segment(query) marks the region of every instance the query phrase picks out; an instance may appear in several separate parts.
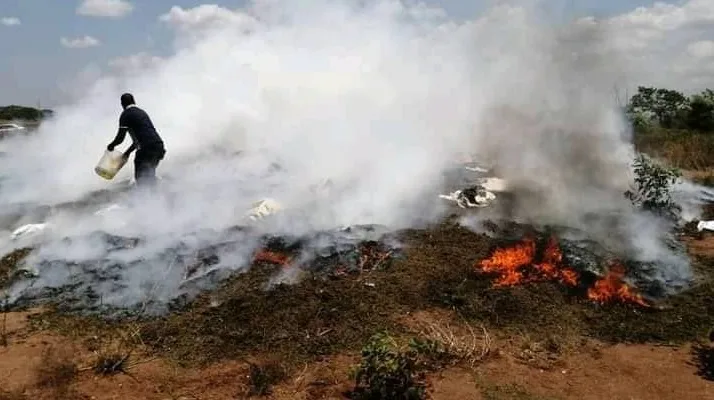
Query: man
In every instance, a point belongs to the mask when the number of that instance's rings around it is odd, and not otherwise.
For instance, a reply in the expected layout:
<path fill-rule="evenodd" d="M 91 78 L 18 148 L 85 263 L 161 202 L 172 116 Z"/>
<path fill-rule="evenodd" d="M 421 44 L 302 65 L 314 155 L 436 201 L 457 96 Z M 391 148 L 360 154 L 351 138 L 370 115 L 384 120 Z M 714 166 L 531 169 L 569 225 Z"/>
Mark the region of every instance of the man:
<path fill-rule="evenodd" d="M 164 144 L 147 113 L 136 105 L 133 95 L 125 92 L 121 97 L 122 112 L 119 119 L 119 128 L 116 137 L 106 148 L 111 152 L 115 147 L 123 142 L 128 131 L 134 143 L 123 153 L 126 160 L 134 150 L 137 150 L 134 161 L 136 183 L 140 186 L 154 186 L 156 182 L 155 171 L 159 163 L 165 156 Z"/>

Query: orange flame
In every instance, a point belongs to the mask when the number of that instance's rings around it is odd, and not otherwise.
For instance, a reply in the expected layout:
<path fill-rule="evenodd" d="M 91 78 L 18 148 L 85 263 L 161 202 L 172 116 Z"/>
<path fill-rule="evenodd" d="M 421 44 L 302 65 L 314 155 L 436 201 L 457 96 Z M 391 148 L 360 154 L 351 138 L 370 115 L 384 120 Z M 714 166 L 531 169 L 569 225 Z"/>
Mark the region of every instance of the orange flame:
<path fill-rule="evenodd" d="M 265 262 L 272 263 L 284 266 L 288 266 L 292 260 L 287 256 L 279 253 L 266 250 L 263 249 L 258 251 L 254 257 L 254 262 Z"/>
<path fill-rule="evenodd" d="M 596 281 L 592 288 L 588 289 L 588 298 L 599 303 L 604 303 L 610 301 L 623 301 L 635 303 L 647 307 L 648 305 L 642 297 L 631 289 L 632 288 L 623 282 L 625 271 L 624 267 L 620 263 L 616 263 L 611 266 L 609 271 L 606 276 Z"/>
<path fill-rule="evenodd" d="M 578 281 L 578 273 L 571 268 L 562 266 L 563 260 L 563 256 L 557 241 L 553 236 L 549 240 L 544 252 L 541 262 L 542 263 L 534 264 L 534 268 L 539 272 L 542 280 L 555 279 L 569 286 L 576 286 Z"/>
<path fill-rule="evenodd" d="M 491 256 L 478 264 L 477 268 L 486 273 L 497 274 L 492 286 L 496 287 L 511 286 L 533 282 L 556 281 L 570 287 L 577 287 L 581 276 L 569 266 L 564 265 L 563 256 L 556 237 L 551 237 L 545 247 L 539 260 L 536 260 L 537 252 L 535 240 L 530 237 L 511 247 L 496 249 Z M 622 281 L 624 274 L 624 268 L 618 264 L 605 277 L 597 281 L 593 287 L 588 290 L 588 298 L 592 300 L 602 302 L 619 300 L 647 306 L 647 302 Z"/>
<path fill-rule="evenodd" d="M 483 260 L 480 264 L 481 269 L 487 273 L 497 273 L 500 275 L 494 283 L 494 286 L 512 286 L 523 282 L 524 280 L 522 269 L 532 263 L 536 251 L 535 243 L 532 239 L 528 238 L 522 242 L 510 248 L 500 249 L 496 249 L 493 254 L 489 259 Z"/>
<path fill-rule="evenodd" d="M 480 268 L 483 272 L 499 274 L 494 283 L 495 287 L 510 286 L 538 281 L 557 280 L 570 286 L 577 286 L 578 274 L 572 269 L 562 266 L 562 254 L 554 237 L 550 239 L 543 253 L 542 259 L 537 263 L 535 262 L 536 252 L 536 242 L 531 238 L 526 238 L 521 243 L 509 248 L 495 250 L 492 256 L 480 262 Z"/>

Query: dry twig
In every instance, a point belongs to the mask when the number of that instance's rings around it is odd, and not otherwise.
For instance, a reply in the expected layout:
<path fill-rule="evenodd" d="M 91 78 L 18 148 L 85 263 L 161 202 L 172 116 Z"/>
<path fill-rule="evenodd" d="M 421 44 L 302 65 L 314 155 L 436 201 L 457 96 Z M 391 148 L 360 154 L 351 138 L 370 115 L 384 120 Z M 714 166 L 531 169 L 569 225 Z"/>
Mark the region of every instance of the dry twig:
<path fill-rule="evenodd" d="M 485 360 L 491 353 L 493 344 L 493 340 L 484 326 L 481 326 L 481 335 L 477 334 L 471 325 L 467 323 L 469 335 L 462 335 L 456 334 L 450 325 L 441 327 L 433 323 L 427 323 L 425 327 L 421 332 L 421 335 L 426 338 L 442 345 L 445 351 L 459 361 L 467 361 L 472 367 L 475 363 Z"/>

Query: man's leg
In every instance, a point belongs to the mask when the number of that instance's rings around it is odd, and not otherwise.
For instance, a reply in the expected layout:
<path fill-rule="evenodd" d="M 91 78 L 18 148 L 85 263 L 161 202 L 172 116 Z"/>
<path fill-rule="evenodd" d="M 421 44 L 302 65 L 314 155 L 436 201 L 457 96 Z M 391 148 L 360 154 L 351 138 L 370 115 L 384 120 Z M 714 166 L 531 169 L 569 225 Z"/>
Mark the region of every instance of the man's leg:
<path fill-rule="evenodd" d="M 137 186 L 146 187 L 151 187 L 155 186 L 156 182 L 155 170 L 158 163 L 154 158 L 151 153 L 137 151 L 135 159 L 135 178 Z"/>

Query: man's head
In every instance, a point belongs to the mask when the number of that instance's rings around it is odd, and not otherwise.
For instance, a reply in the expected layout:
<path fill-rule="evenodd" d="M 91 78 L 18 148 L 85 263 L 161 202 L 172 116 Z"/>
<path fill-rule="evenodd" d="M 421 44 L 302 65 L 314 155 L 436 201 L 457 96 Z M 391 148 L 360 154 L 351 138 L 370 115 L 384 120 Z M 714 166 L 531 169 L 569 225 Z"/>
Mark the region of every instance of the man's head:
<path fill-rule="evenodd" d="M 130 105 L 136 104 L 133 95 L 129 93 L 125 93 L 121 95 L 121 104 L 123 109 L 125 109 Z"/>

